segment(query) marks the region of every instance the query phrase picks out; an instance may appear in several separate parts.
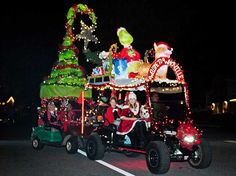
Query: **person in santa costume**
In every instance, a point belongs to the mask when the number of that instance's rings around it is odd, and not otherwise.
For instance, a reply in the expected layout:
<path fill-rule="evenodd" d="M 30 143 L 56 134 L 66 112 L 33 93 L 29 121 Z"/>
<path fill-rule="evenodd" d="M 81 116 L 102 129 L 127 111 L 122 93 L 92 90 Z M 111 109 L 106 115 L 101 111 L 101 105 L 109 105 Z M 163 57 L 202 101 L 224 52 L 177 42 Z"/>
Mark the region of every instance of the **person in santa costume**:
<path fill-rule="evenodd" d="M 120 116 L 121 112 L 119 108 L 117 106 L 117 98 L 115 97 L 111 97 L 110 100 L 110 105 L 107 110 L 105 114 L 105 121 L 104 125 L 107 126 L 110 124 L 115 124 L 113 125 L 119 126 L 120 120 Z"/>
<path fill-rule="evenodd" d="M 133 130 L 134 130 L 137 137 L 138 141 L 135 141 L 136 145 L 143 145 L 145 140 L 144 131 L 146 129 L 147 125 L 146 121 L 139 118 L 141 117 L 139 115 L 140 111 L 140 107 L 141 107 L 138 101 L 137 102 L 137 97 L 135 93 L 134 92 L 130 92 L 128 95 L 128 101 L 127 105 L 124 106 L 122 110 L 120 119 L 121 119 L 120 125 L 118 127 L 117 134 L 121 135 L 125 135 L 129 133 Z"/>

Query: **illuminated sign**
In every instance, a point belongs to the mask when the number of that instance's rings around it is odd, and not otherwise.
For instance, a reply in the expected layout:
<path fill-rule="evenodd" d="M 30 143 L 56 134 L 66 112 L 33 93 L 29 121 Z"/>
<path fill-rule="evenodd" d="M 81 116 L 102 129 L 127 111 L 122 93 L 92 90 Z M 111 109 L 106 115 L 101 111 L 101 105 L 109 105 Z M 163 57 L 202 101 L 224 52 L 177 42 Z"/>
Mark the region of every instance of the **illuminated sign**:
<path fill-rule="evenodd" d="M 157 72 L 160 68 L 161 67 L 165 65 L 168 65 L 174 72 L 176 76 L 176 80 L 181 83 L 184 82 L 184 76 L 183 71 L 180 67 L 178 63 L 176 63 L 173 59 L 169 58 L 159 58 L 154 61 L 150 67 L 148 74 L 149 81 L 150 80 L 156 79 L 155 78 Z"/>

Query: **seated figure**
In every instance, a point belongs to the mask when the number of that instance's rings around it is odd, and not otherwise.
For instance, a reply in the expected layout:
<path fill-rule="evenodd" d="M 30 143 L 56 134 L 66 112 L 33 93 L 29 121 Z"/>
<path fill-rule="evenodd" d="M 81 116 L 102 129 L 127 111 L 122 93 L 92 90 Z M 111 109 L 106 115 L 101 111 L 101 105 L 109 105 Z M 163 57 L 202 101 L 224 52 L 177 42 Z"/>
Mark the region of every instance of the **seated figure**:
<path fill-rule="evenodd" d="M 62 127 L 64 132 L 68 131 L 68 127 L 71 121 L 75 119 L 75 112 L 73 111 L 73 107 L 69 102 L 67 105 L 66 111 L 63 113 L 65 113 L 64 116 L 63 127 Z"/>
<path fill-rule="evenodd" d="M 137 100 L 136 94 L 132 92 L 131 91 L 128 95 L 128 101 L 127 105 L 124 106 L 121 113 L 121 118 L 120 116 L 121 121 L 119 126 L 118 129 L 117 134 L 124 135 L 128 134 L 129 133 L 134 130 L 134 131 L 136 135 L 136 139 L 134 143 L 137 145 L 143 145 L 145 140 L 145 136 L 144 134 L 147 127 L 147 123 L 145 120 L 141 119 L 139 115 L 141 106 Z"/>
<path fill-rule="evenodd" d="M 121 113 L 119 108 L 117 106 L 117 98 L 115 97 L 111 97 L 110 100 L 110 105 L 107 110 L 105 114 L 105 121 L 104 125 L 107 126 L 111 124 L 118 126 L 119 126 L 120 120 L 120 113 Z"/>
<path fill-rule="evenodd" d="M 97 114 L 96 112 L 97 116 L 97 118 L 100 117 L 98 118 L 100 119 L 96 119 L 100 121 L 105 120 L 103 118 L 107 110 L 107 109 L 109 106 L 107 103 L 107 98 L 105 97 L 101 97 L 96 108 Z M 102 118 L 101 120 L 100 118 L 101 116 Z"/>
<path fill-rule="evenodd" d="M 158 120 L 163 117 L 166 113 L 166 112 L 169 108 L 169 107 L 164 105 L 164 104 L 159 101 L 159 98 L 158 93 L 154 92 L 155 93 L 152 93 L 151 97 L 151 101 L 153 110 L 153 114 L 155 119 Z"/>
<path fill-rule="evenodd" d="M 44 115 L 43 118 L 44 123 L 46 127 L 53 127 L 57 129 L 61 128 L 60 127 L 57 123 L 58 120 L 57 109 L 54 103 L 55 102 L 49 102 L 47 106 L 47 110 Z"/>

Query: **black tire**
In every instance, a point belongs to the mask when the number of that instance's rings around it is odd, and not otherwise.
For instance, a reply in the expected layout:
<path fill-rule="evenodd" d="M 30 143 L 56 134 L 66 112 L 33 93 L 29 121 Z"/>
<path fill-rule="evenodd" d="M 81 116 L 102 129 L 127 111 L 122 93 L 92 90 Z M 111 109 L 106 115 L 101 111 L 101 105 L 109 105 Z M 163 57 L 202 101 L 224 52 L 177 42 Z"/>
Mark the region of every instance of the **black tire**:
<path fill-rule="evenodd" d="M 65 150 L 66 148 L 67 153 L 72 154 L 73 154 L 77 153 L 78 147 L 78 141 L 76 137 L 72 137 L 68 139 L 65 145 Z"/>
<path fill-rule="evenodd" d="M 124 154 L 128 157 L 131 158 L 135 158 L 139 156 L 140 154 L 135 152 L 125 151 L 124 150 Z"/>
<path fill-rule="evenodd" d="M 98 160 L 103 158 L 104 156 L 105 148 L 103 144 L 100 136 L 96 133 L 92 133 L 89 137 L 86 144 L 86 153 L 88 158 L 92 160 Z"/>
<path fill-rule="evenodd" d="M 38 137 L 34 137 L 31 142 L 32 142 L 32 145 L 33 149 L 38 150 L 42 150 L 44 146 L 44 145 L 40 140 Z"/>
<path fill-rule="evenodd" d="M 154 174 L 162 174 L 167 173 L 170 167 L 170 159 L 168 147 L 162 142 L 160 141 L 152 141 L 154 142 L 149 142 L 151 143 L 147 146 L 146 153 L 146 161 L 149 171 Z"/>
<path fill-rule="evenodd" d="M 212 153 L 211 148 L 209 144 L 205 139 L 201 139 L 197 149 L 192 156 L 190 156 L 188 161 L 189 163 L 193 168 L 202 169 L 209 167 L 210 163 L 211 165 L 212 157 Z"/>

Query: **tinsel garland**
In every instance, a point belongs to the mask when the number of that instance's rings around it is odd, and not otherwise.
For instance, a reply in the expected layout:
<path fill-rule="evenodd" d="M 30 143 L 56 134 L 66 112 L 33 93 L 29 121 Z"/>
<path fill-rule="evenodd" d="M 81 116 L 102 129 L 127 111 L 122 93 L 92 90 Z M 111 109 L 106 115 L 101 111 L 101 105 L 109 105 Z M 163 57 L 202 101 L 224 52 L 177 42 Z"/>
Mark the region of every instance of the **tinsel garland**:
<path fill-rule="evenodd" d="M 62 85 L 77 86 L 84 86 L 84 83 L 85 85 L 87 80 L 84 78 L 67 78 L 65 79 L 61 78 L 60 80 L 56 79 L 50 79 L 43 82 L 42 85 Z"/>
<path fill-rule="evenodd" d="M 76 76 L 79 78 L 84 76 L 84 74 L 82 70 L 76 69 L 66 68 L 62 70 L 52 70 L 51 74 L 50 75 L 51 78 L 60 77 L 64 77 L 73 76 L 77 77 Z"/>

